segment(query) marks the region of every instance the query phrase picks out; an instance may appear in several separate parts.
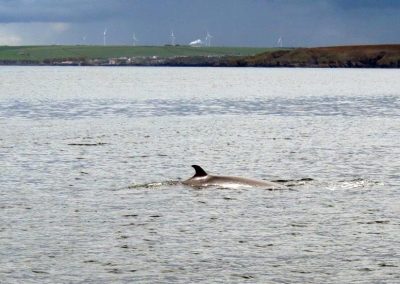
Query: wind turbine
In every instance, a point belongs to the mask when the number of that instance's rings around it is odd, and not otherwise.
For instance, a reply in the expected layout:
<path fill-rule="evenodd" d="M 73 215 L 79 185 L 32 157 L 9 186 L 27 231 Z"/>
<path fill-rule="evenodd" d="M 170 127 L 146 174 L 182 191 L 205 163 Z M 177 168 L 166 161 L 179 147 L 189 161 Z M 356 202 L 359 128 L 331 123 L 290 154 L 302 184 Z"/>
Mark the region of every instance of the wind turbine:
<path fill-rule="evenodd" d="M 103 34 L 103 44 L 105 47 L 106 43 L 107 29 L 108 28 L 105 28 Z"/>
<path fill-rule="evenodd" d="M 176 38 L 172 29 L 170 36 L 171 42 L 172 47 L 173 46 L 175 46 L 175 40 Z"/>
<path fill-rule="evenodd" d="M 138 41 L 138 39 L 136 37 L 134 32 L 132 38 L 133 42 L 133 46 L 136 46 L 136 44 Z"/>
<path fill-rule="evenodd" d="M 85 34 L 82 38 L 82 44 L 85 45 L 86 43 L 87 36 Z"/>
<path fill-rule="evenodd" d="M 277 41 L 277 46 L 281 48 L 283 47 L 283 40 L 281 36 L 280 36 Z"/>
<path fill-rule="evenodd" d="M 211 39 L 214 37 L 210 34 L 209 34 L 208 30 L 205 38 L 205 42 L 206 46 L 210 47 L 211 45 Z"/>

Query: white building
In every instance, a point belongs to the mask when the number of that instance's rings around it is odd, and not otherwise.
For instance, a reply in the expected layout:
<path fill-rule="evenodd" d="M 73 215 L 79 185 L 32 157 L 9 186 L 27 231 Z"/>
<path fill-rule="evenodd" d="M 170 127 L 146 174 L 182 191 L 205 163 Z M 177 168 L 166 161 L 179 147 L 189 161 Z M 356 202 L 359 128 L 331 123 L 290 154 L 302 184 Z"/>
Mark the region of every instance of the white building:
<path fill-rule="evenodd" d="M 189 43 L 189 46 L 193 47 L 197 47 L 204 46 L 204 42 L 200 39 L 196 39 L 198 40 L 195 40 Z"/>

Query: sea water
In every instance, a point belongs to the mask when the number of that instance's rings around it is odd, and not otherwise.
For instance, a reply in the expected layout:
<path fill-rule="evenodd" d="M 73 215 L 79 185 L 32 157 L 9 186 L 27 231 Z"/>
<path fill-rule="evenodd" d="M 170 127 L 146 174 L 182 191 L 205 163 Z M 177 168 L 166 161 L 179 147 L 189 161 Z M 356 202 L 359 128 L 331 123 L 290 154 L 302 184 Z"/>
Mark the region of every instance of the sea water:
<path fill-rule="evenodd" d="M 168 68 L 143 67 L 115 68 L 89 67 L 0 67 L 0 283 L 400 283 L 400 70 L 375 69 Z M 189 188 L 178 182 L 193 175 L 192 163 L 200 165 L 209 173 L 282 181 L 290 190 L 275 191 L 253 188 Z"/>

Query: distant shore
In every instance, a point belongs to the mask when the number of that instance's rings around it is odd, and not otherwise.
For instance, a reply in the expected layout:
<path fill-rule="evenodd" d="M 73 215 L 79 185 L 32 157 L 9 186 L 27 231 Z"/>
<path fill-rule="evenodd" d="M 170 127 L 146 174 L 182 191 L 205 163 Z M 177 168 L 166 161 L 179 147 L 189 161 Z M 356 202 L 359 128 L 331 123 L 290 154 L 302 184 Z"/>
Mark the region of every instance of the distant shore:
<path fill-rule="evenodd" d="M 219 67 L 302 67 L 325 68 L 400 68 L 400 45 L 368 45 L 303 48 L 264 48 L 234 48 L 202 47 L 196 48 L 183 46 L 149 47 L 129 47 L 69 46 L 27 47 L 0 47 L 0 65 L 68 66 L 166 66 Z"/>

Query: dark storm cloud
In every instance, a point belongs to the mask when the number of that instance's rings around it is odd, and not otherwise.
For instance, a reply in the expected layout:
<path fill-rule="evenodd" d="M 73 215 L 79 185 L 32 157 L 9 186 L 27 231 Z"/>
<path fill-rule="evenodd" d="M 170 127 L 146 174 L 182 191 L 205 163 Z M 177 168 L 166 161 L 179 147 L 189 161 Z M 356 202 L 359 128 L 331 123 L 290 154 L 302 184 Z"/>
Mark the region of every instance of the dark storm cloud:
<path fill-rule="evenodd" d="M 356 9 L 365 8 L 369 8 L 377 10 L 392 8 L 399 8 L 400 6 L 400 1 L 396 0 L 350 0 L 352 1 L 346 0 L 336 0 L 331 2 L 335 5 L 340 8 L 353 10 Z"/>
<path fill-rule="evenodd" d="M 87 43 L 97 44 L 101 42 L 104 28 L 108 28 L 108 43 L 113 44 L 129 44 L 134 31 L 141 44 L 168 44 L 170 31 L 174 30 L 177 43 L 186 44 L 192 40 L 203 37 L 208 30 L 213 36 L 213 45 L 271 46 L 276 44 L 277 38 L 282 37 L 286 46 L 313 46 L 347 44 L 398 43 L 400 36 L 400 1 L 396 0 L 246 0 L 45 0 L 0 0 L 0 23 L 54 23 L 58 22 L 67 23 L 70 27 L 61 35 L 56 33 L 52 41 L 62 43 L 79 43 L 79 39 L 87 35 Z M 25 36 L 24 41 L 30 40 Z"/>
<path fill-rule="evenodd" d="M 134 3 L 134 1 L 122 0 L 37 0 L 0 0 L 0 22 L 6 23 L 17 22 L 83 22 L 103 20 L 119 15 L 126 15 L 129 11 Z"/>

